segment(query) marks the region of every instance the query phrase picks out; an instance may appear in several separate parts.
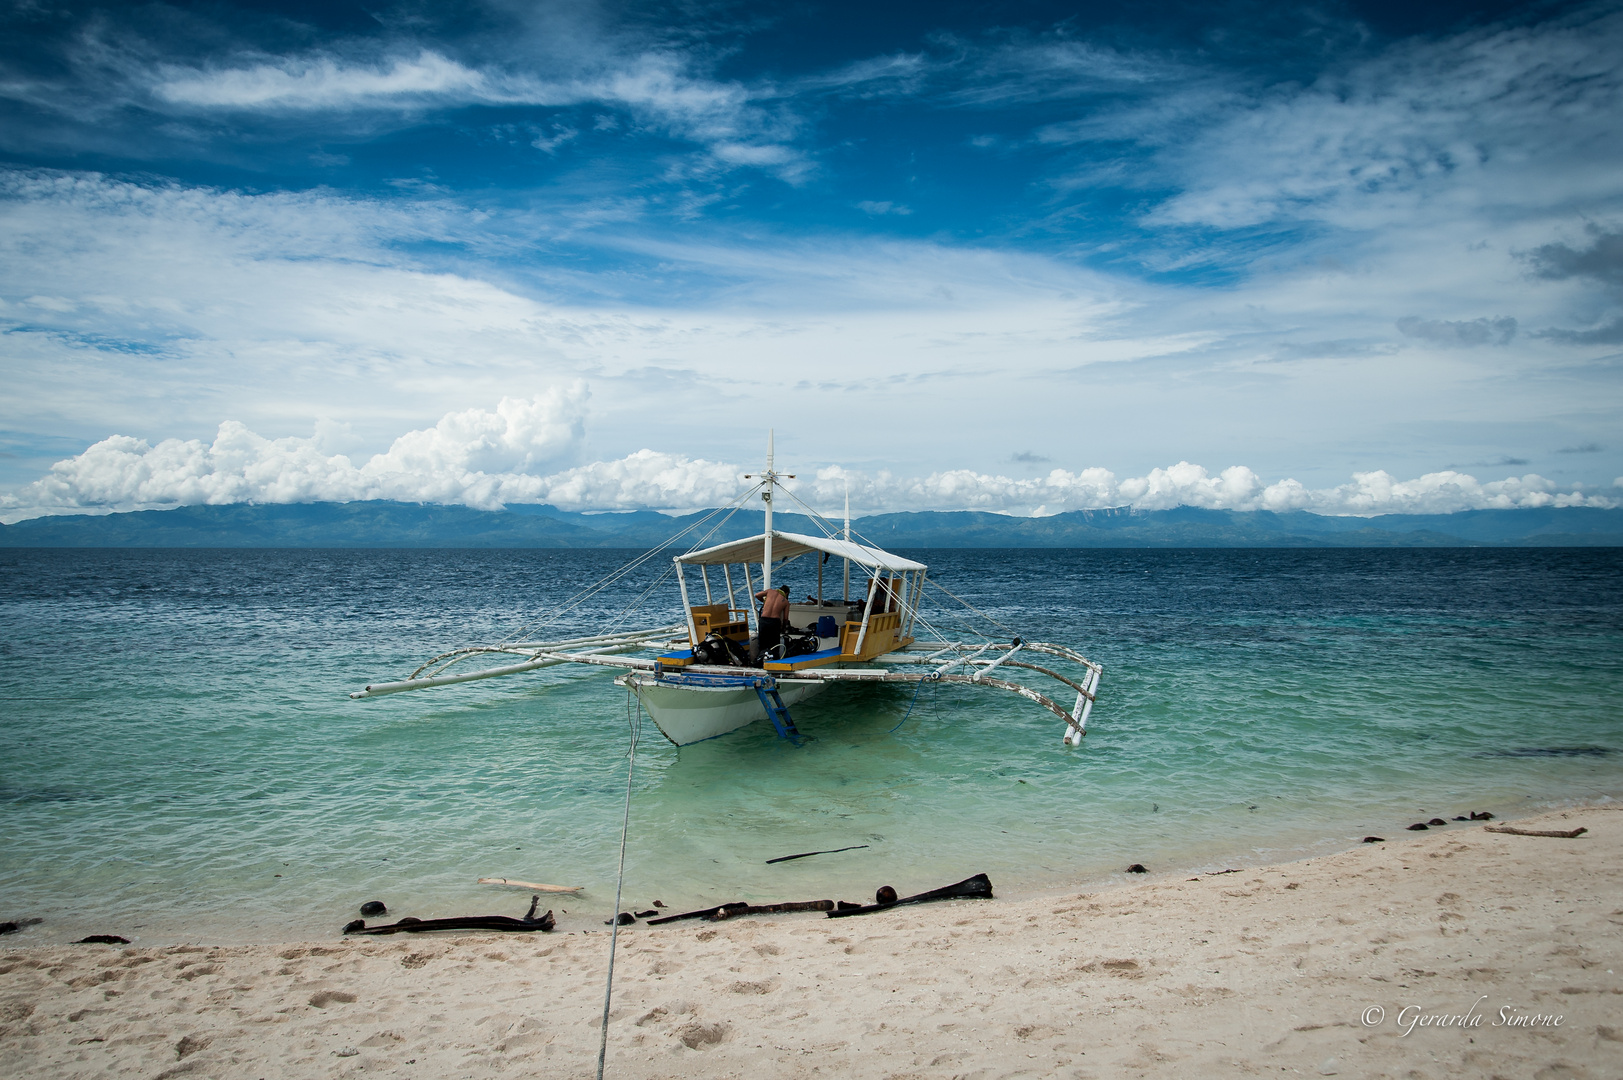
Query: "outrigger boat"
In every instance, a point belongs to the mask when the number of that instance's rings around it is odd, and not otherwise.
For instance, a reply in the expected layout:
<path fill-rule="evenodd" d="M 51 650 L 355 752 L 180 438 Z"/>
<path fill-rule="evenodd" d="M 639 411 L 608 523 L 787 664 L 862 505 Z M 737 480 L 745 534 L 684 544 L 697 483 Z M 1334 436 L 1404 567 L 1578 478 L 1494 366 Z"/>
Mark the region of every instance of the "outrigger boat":
<path fill-rule="evenodd" d="M 358 699 L 512 675 L 568 664 L 621 669 L 614 682 L 634 693 L 662 733 L 679 747 L 723 735 L 768 717 L 781 737 L 800 740 L 789 708 L 837 682 L 912 684 L 930 682 L 969 685 L 1013 693 L 1048 710 L 1065 723 L 1064 744 L 1080 746 L 1101 680 L 1102 666 L 1069 647 L 986 632 L 961 636 L 942 634 L 921 613 L 927 582 L 972 612 L 970 606 L 927 577 L 927 565 L 852 538 L 848 498 L 843 529 L 802 503 L 782 481 L 794 475 L 775 472 L 770 435 L 766 471 L 744 479 L 756 481 L 731 507 L 716 511 L 585 591 L 576 604 L 708 523 L 710 538 L 757 493 L 764 503 L 764 530 L 760 535 L 687 550 L 671 559 L 685 621 L 641 630 L 618 630 L 551 640 L 514 640 L 454 650 L 431 658 L 404 680 L 371 684 L 349 696 Z M 774 572 L 808 555 L 817 563 L 817 592 L 789 605 L 783 644 L 768 653 L 760 652 L 756 581 L 762 594 L 772 589 Z M 774 530 L 772 497 L 779 489 L 800 504 L 824 536 Z M 1032 672 L 1075 692 L 1075 704 L 1068 710 L 1037 689 L 1007 677 L 1015 669 Z M 452 673 L 447 669 L 491 653 L 523 658 L 516 663 Z M 833 559 L 841 560 L 843 583 L 839 599 L 824 596 L 824 567 Z M 687 575 L 695 567 L 704 603 L 696 603 Z M 852 568 L 862 575 L 859 600 L 852 601 Z"/>

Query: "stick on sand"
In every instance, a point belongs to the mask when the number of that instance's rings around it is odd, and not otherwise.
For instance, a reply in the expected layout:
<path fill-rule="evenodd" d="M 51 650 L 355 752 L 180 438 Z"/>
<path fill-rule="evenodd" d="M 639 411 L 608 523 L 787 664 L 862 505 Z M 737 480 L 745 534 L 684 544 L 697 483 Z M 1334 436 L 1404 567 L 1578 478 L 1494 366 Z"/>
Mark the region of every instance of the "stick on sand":
<path fill-rule="evenodd" d="M 1510 826 L 1484 826 L 1487 832 L 1527 836 L 1562 838 L 1575 838 L 1587 832 L 1587 827 L 1582 827 L 1569 831 L 1551 830 L 1529 830 L 1521 829 Z"/>
<path fill-rule="evenodd" d="M 808 852 L 766 860 L 766 864 L 772 864 L 796 860 L 817 855 L 842 852 L 870 847 L 866 844 L 833 849 Z"/>
<path fill-rule="evenodd" d="M 574 893 L 582 891 L 584 887 L 573 887 L 525 882 L 512 879 L 493 877 L 478 878 L 478 884 L 490 884 L 523 888 L 528 890 L 555 893 Z"/>

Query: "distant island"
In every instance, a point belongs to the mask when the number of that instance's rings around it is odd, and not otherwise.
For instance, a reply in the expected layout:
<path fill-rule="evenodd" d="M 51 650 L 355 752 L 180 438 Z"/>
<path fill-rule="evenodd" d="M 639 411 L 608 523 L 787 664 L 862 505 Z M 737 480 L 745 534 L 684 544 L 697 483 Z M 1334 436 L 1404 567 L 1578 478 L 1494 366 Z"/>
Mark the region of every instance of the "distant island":
<path fill-rule="evenodd" d="M 919 512 L 880 514 L 857 519 L 853 527 L 871 542 L 889 548 L 1184 548 L 1567 546 L 1623 546 L 1623 509 L 1557 508 L 1464 511 L 1438 515 L 1385 515 L 1368 518 L 1323 516 L 1307 512 L 1233 511 L 1192 508 L 1144 511 L 1125 507 L 1024 518 L 981 512 Z M 0 527 L 0 548 L 646 548 L 657 545 L 705 513 L 671 516 L 650 511 L 586 514 L 527 504 L 490 512 L 458 506 L 369 501 L 344 503 L 198 506 L 108 514 L 41 517 Z M 740 511 L 712 539 L 713 543 L 758 533 L 764 524 L 759 510 Z M 801 515 L 777 514 L 774 524 L 785 531 L 817 532 L 811 521 Z"/>

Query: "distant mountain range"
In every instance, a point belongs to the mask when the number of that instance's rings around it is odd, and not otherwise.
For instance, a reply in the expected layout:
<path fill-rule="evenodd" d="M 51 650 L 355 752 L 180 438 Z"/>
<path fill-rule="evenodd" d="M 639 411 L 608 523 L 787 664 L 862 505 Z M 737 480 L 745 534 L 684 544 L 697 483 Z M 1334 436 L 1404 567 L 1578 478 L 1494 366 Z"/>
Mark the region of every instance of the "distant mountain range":
<path fill-rule="evenodd" d="M 853 527 L 872 543 L 892 548 L 1117 547 L 1398 547 L 1518 546 L 1623 546 L 1623 510 L 1560 508 L 1467 511 L 1442 515 L 1387 515 L 1370 518 L 1328 517 L 1305 512 L 1227 511 L 1184 508 L 1143 512 L 1127 508 L 1071 512 L 1043 518 L 1018 518 L 982 512 L 928 512 L 884 514 L 857 519 Z M 703 517 L 703 512 L 677 517 L 650 512 L 582 514 L 544 506 L 516 506 L 496 512 L 463 507 L 371 501 L 317 504 L 197 506 L 96 516 L 42 517 L 0 527 L 0 547 L 433 548 L 650 548 Z M 761 511 L 738 511 L 708 542 L 717 543 L 762 531 Z M 813 523 L 801 515 L 777 514 L 774 522 L 781 530 L 816 533 Z"/>

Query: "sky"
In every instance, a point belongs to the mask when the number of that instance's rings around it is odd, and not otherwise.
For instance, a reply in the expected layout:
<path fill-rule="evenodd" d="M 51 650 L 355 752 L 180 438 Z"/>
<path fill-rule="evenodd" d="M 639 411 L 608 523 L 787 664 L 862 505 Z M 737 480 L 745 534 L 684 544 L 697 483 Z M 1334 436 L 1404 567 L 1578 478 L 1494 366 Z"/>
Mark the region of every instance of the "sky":
<path fill-rule="evenodd" d="M 775 431 L 778 464 L 815 506 L 836 512 L 849 488 L 855 512 L 976 509 L 1028 515 L 1125 504 L 1364 514 L 1623 502 L 1623 3 L 931 2 L 231 2 L 90 4 L 0 0 L 0 520 L 207 503 L 395 499 L 486 507 L 538 501 L 572 510 L 685 509 L 729 503 Z"/>

